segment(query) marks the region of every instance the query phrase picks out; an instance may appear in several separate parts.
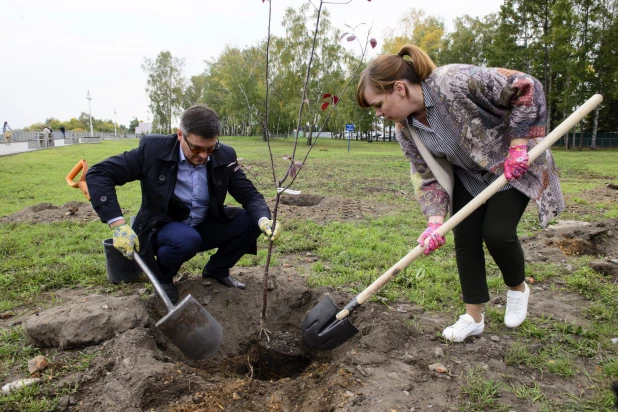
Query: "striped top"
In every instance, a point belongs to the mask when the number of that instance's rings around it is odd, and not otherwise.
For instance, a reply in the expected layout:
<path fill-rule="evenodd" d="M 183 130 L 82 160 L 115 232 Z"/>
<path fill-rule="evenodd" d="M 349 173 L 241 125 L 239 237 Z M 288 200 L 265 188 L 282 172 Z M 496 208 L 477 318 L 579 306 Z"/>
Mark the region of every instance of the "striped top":
<path fill-rule="evenodd" d="M 413 117 L 411 124 L 416 130 L 420 139 L 433 156 L 445 158 L 454 166 L 453 170 L 455 174 L 462 182 L 464 186 L 472 196 L 477 196 L 487 187 L 499 177 L 478 165 L 461 147 L 454 136 L 450 134 L 443 120 L 438 114 L 433 101 L 424 82 L 421 82 L 426 110 L 426 117 L 428 122 L 431 127 L 428 127 Z M 499 190 L 502 191 L 507 190 L 512 187 L 509 183 Z"/>

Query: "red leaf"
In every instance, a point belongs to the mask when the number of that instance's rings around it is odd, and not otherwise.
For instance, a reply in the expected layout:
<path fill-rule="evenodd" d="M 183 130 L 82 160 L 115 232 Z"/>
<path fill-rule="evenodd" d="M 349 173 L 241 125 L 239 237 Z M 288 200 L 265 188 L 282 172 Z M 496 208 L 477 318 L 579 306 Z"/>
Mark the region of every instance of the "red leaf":
<path fill-rule="evenodd" d="M 303 165 L 303 163 L 298 161 L 296 162 L 295 163 L 296 167 L 299 169 L 301 169 Z"/>
<path fill-rule="evenodd" d="M 327 93 L 323 95 L 323 99 L 330 98 L 332 95 L 329 93 Z"/>
<path fill-rule="evenodd" d="M 340 41 L 349 34 L 351 33 L 346 32 L 344 33 L 340 36 Z"/>
<path fill-rule="evenodd" d="M 339 99 L 337 96 L 333 96 L 333 104 L 336 105 L 338 103 Z"/>
<path fill-rule="evenodd" d="M 372 48 L 375 48 L 377 45 L 377 40 L 375 38 L 371 38 L 370 40 L 370 44 Z"/>
<path fill-rule="evenodd" d="M 293 178 L 296 176 L 297 172 L 296 167 L 294 163 L 293 162 L 290 166 L 289 171 L 290 176 Z"/>
<path fill-rule="evenodd" d="M 286 155 L 285 154 L 282 158 L 283 160 L 287 160 L 291 158 L 290 156 Z"/>
<path fill-rule="evenodd" d="M 330 103 L 328 102 L 324 102 L 321 106 L 321 110 L 323 111 L 328 107 Z"/>
<path fill-rule="evenodd" d="M 351 35 L 347 37 L 347 41 L 350 42 L 355 40 L 356 38 L 356 36 L 352 35 Z"/>

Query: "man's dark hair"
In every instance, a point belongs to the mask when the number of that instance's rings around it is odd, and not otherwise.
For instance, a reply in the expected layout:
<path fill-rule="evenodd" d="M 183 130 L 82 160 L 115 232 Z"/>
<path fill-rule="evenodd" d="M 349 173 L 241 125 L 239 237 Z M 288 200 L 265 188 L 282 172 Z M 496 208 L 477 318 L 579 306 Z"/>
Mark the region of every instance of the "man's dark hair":
<path fill-rule="evenodd" d="M 198 104 L 189 108 L 182 114 L 179 128 L 185 136 L 191 134 L 199 136 L 203 138 L 213 138 L 219 136 L 221 132 L 221 122 L 216 112 L 211 108 L 203 104 Z"/>

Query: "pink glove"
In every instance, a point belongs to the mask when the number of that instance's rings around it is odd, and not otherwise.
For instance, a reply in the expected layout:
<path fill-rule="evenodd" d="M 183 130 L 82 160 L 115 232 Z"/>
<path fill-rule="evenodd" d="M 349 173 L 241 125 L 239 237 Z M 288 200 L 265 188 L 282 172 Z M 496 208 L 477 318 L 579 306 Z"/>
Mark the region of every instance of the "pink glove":
<path fill-rule="evenodd" d="M 427 228 L 420 236 L 417 241 L 420 246 L 425 246 L 425 239 L 430 238 L 425 249 L 424 254 L 427 255 L 441 246 L 445 244 L 446 238 L 439 235 L 436 231 L 443 224 L 435 222 L 437 223 L 429 223 Z"/>
<path fill-rule="evenodd" d="M 504 163 L 504 174 L 508 181 L 511 181 L 519 178 L 523 176 L 529 168 L 528 163 L 529 158 L 526 145 L 517 145 L 509 148 L 509 152 Z"/>

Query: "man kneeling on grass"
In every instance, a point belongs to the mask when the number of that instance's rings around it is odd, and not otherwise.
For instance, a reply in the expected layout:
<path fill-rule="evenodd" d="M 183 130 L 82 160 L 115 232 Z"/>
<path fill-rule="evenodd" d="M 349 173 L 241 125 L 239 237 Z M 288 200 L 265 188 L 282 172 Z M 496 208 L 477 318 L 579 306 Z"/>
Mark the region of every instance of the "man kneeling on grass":
<path fill-rule="evenodd" d="M 178 291 L 172 280 L 183 264 L 199 252 L 219 248 L 211 257 L 201 273 L 204 278 L 213 278 L 226 287 L 245 288 L 245 284 L 230 276 L 229 271 L 245 253 L 257 254 L 256 241 L 262 231 L 273 242 L 279 235 L 281 226 L 278 222 L 273 233 L 270 211 L 263 197 L 237 164 L 236 152 L 233 148 L 219 142 L 221 123 L 215 111 L 204 105 L 194 105 L 182 114 L 178 133 L 173 135 L 147 135 L 142 137 L 138 148 L 112 157 L 91 167 L 87 174 L 87 181 L 93 206 L 99 217 L 113 229 L 113 245 L 131 260 L 135 249 L 155 274 L 172 302 L 178 302 Z M 117 199 L 115 187 L 137 179 L 141 181 L 142 203 L 132 227 L 127 224 Z M 243 208 L 223 206 L 228 192 Z"/>

